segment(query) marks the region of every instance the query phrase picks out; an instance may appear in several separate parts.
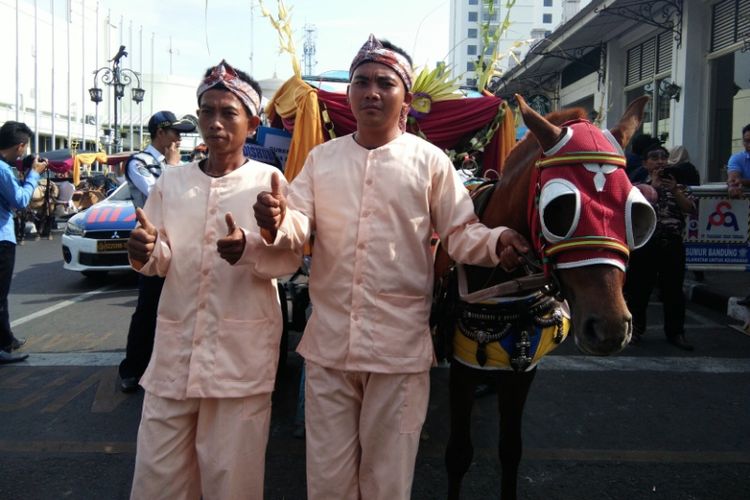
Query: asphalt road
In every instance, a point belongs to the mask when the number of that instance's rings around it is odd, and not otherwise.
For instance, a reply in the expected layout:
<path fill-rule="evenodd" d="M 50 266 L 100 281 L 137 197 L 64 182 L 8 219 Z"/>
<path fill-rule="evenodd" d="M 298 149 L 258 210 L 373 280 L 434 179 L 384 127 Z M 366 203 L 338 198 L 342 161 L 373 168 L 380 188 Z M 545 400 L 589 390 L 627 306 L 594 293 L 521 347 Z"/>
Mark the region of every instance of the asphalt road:
<path fill-rule="evenodd" d="M 727 327 L 727 317 L 692 304 L 688 307 L 687 336 L 697 346 L 694 353 L 681 352 L 666 343 L 661 332 L 660 306 L 650 305 L 652 323 L 642 343 L 610 358 L 583 357 L 570 340 L 542 362 L 529 397 L 524 420 L 524 454 L 520 474 L 520 499 L 680 499 L 750 499 L 750 429 L 750 338 Z M 58 237 L 52 241 L 41 240 L 19 247 L 10 307 L 16 335 L 28 337 L 29 363 L 0 368 L 0 499 L 128 499 L 142 394 L 126 396 L 117 391 L 116 365 L 122 356 L 130 314 L 135 303 L 135 279 L 127 274 L 98 282 L 62 270 Z M 305 499 L 304 442 L 292 437 L 295 405 L 301 359 L 292 353 L 278 380 L 267 460 L 266 499 Z M 448 425 L 446 368 L 432 370 L 431 400 L 417 463 L 413 499 L 444 499 L 446 486 L 443 457 Z M 465 481 L 464 499 L 498 498 L 499 470 L 496 456 L 497 420 L 494 396 L 478 399 L 474 414 L 475 460 Z"/>

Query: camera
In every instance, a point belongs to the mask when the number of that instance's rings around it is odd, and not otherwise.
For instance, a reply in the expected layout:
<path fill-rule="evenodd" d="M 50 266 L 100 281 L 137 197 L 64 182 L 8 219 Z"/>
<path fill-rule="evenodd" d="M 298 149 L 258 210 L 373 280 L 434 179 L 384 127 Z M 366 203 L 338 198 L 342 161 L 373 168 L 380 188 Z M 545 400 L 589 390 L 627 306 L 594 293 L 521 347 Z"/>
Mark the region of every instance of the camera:
<path fill-rule="evenodd" d="M 660 177 L 664 178 L 668 178 L 673 177 L 676 181 L 677 177 L 678 179 L 679 171 L 673 167 L 666 167 L 659 172 Z"/>
<path fill-rule="evenodd" d="M 36 159 L 36 156 L 32 154 L 29 154 L 22 159 L 22 171 L 27 172 L 31 169 Z M 46 163 L 49 161 L 45 158 L 40 157 L 39 160 L 41 162 Z"/>

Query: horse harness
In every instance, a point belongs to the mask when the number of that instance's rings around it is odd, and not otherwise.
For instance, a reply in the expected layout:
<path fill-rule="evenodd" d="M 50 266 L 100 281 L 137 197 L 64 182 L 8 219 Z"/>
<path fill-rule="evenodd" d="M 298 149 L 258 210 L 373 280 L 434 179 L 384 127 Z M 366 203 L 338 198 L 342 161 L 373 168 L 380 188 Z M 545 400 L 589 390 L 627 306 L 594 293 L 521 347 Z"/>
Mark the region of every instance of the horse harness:
<path fill-rule="evenodd" d="M 455 265 L 438 293 L 437 308 L 445 318 L 443 325 L 436 325 L 444 331 L 438 334 L 447 335 L 446 345 L 450 346 L 453 333 L 457 330 L 463 336 L 476 343 L 475 358 L 480 367 L 485 367 L 488 360 L 487 348 L 494 343 L 503 351 L 508 353 L 508 365 L 516 372 L 527 371 L 532 365 L 542 332 L 546 329 L 553 328 L 552 341 L 557 345 L 565 338 L 566 330 L 561 300 L 558 296 L 558 288 L 552 278 L 541 273 L 541 266 L 535 258 L 524 256 L 525 276 L 507 279 L 496 284 L 489 284 L 499 270 L 495 268 L 484 284 L 474 291 L 469 291 L 466 267 L 459 264 Z M 481 216 L 496 185 L 495 181 L 489 181 L 473 189 L 472 194 L 476 213 Z"/>

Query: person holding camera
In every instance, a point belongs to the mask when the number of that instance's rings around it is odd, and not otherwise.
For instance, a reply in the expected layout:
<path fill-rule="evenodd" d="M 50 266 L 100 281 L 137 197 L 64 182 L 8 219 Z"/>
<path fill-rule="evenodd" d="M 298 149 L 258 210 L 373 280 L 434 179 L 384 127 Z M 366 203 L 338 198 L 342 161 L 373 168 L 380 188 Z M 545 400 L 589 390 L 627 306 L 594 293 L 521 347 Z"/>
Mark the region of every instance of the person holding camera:
<path fill-rule="evenodd" d="M 649 174 L 645 184 L 649 185 L 652 196 L 646 196 L 654 206 L 657 218 L 655 231 L 647 244 L 631 253 L 624 290 L 627 304 L 633 318 L 633 329 L 632 344 L 638 343 L 646 329 L 646 312 L 651 293 L 656 285 L 660 287 L 664 316 L 664 329 L 669 343 L 683 350 L 692 351 L 694 347 L 686 341 L 684 332 L 685 302 L 683 287 L 685 272 L 685 251 L 683 243 L 683 233 L 686 215 L 697 210 L 691 191 L 675 179 L 675 174 L 667 169 L 669 153 L 662 145 L 653 145 L 644 153 L 644 166 Z"/>
<path fill-rule="evenodd" d="M 9 121 L 0 126 L 0 364 L 14 363 L 25 360 L 29 354 L 14 355 L 13 351 L 18 349 L 25 343 L 25 339 L 17 339 L 11 331 L 8 306 L 8 296 L 12 279 L 15 260 L 16 240 L 15 227 L 13 209 L 23 209 L 29 204 L 42 172 L 47 169 L 47 161 L 36 157 L 23 182 L 19 182 L 10 166 L 25 152 L 33 134 L 32 130 L 24 123 Z"/>

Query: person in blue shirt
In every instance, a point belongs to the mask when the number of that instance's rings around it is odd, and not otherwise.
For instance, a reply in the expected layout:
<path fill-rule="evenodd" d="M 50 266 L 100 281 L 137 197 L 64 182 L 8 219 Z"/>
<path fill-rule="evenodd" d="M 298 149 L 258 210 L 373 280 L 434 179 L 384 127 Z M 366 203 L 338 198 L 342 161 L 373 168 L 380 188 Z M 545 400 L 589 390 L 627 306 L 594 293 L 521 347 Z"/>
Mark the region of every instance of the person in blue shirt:
<path fill-rule="evenodd" d="M 19 182 L 11 167 L 26 150 L 33 133 L 27 125 L 21 122 L 9 121 L 0 126 L 0 364 L 19 362 L 27 358 L 28 354 L 14 354 L 13 351 L 18 349 L 25 343 L 25 339 L 19 339 L 14 336 L 10 326 L 8 303 L 8 296 L 11 284 L 15 261 L 16 239 L 13 209 L 24 209 L 29 204 L 41 173 L 47 169 L 47 161 L 36 157 L 23 182 Z"/>
<path fill-rule="evenodd" d="M 733 154 L 728 161 L 728 178 L 727 182 L 729 195 L 731 197 L 736 198 L 741 196 L 743 187 L 750 187 L 750 123 L 742 128 L 742 142 L 745 150 Z"/>

